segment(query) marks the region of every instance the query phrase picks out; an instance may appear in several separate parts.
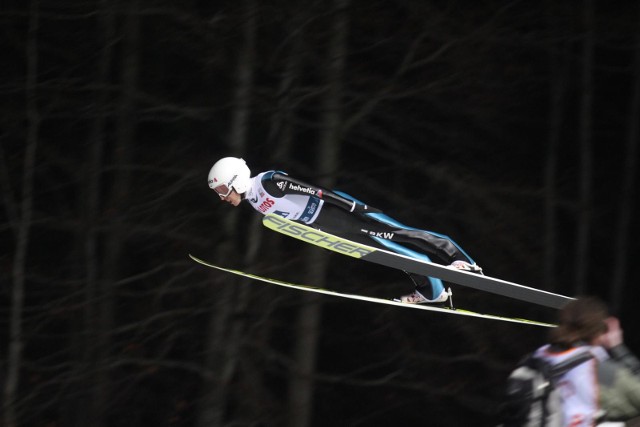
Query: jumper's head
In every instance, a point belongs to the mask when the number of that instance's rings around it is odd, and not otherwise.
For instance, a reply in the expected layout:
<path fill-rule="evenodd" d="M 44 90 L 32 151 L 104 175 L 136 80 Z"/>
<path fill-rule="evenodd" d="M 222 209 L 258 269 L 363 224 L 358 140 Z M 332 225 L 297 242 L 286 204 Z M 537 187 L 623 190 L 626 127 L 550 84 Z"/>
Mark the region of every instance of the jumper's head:
<path fill-rule="evenodd" d="M 234 190 L 239 194 L 243 194 L 249 189 L 250 183 L 250 170 L 243 159 L 232 157 L 226 157 L 217 161 L 210 170 L 208 176 L 208 186 L 212 189 L 223 199 L 231 194 Z"/>

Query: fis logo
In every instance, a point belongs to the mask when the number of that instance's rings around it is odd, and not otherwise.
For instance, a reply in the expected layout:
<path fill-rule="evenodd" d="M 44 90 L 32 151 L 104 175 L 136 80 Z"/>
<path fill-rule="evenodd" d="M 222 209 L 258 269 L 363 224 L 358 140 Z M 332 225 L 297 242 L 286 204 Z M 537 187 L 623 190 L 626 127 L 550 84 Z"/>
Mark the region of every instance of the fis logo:
<path fill-rule="evenodd" d="M 281 217 L 286 218 L 290 215 L 290 212 L 276 211 L 274 211 L 273 214 Z"/>

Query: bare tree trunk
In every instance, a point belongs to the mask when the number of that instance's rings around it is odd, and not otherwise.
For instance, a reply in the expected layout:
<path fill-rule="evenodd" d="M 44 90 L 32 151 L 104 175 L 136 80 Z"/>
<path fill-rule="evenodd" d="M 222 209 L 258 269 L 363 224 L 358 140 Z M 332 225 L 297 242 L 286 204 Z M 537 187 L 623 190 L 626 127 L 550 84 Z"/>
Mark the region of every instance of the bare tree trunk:
<path fill-rule="evenodd" d="M 27 133 L 26 146 L 23 167 L 23 178 L 19 217 L 17 224 L 15 255 L 13 261 L 12 278 L 13 276 L 9 325 L 9 335 L 8 352 L 6 364 L 6 376 L 3 392 L 3 425 L 7 427 L 15 427 L 20 424 L 16 407 L 22 362 L 23 343 L 24 339 L 22 327 L 26 276 L 27 253 L 28 249 L 33 211 L 33 201 L 34 175 L 37 147 L 39 136 L 40 117 L 37 103 L 38 61 L 39 0 L 32 0 L 30 7 L 27 42 L 27 56 L 26 97 Z"/>
<path fill-rule="evenodd" d="M 225 411 L 229 402 L 229 387 L 237 368 L 239 348 L 244 324 L 238 319 L 233 319 L 233 314 L 246 305 L 247 293 L 242 287 L 233 286 L 238 280 L 229 276 L 227 280 L 229 285 L 213 290 L 215 304 L 209 323 L 209 339 L 206 346 L 206 354 L 205 367 L 207 371 L 218 373 L 215 377 L 208 380 L 204 385 L 204 393 L 199 410 L 197 424 L 201 427 L 212 427 L 223 426 Z M 257 6 L 254 0 L 246 0 L 244 6 L 243 27 L 244 44 L 238 59 L 236 88 L 234 96 L 234 107 L 229 136 L 230 155 L 242 156 L 246 151 L 255 70 L 256 44 Z M 238 211 L 232 211 L 224 218 L 221 230 L 225 231 L 224 242 L 220 247 L 217 257 L 223 261 L 230 253 L 236 253 L 235 233 L 238 228 Z"/>
<path fill-rule="evenodd" d="M 288 50 L 288 54 L 280 81 L 277 94 L 277 108 L 273 115 L 268 139 L 268 143 L 272 144 L 275 148 L 273 158 L 279 161 L 284 161 L 289 158 L 294 142 L 294 132 L 293 119 L 296 108 L 295 104 L 296 100 L 293 96 L 293 91 L 296 82 L 300 76 L 300 69 L 302 38 L 300 34 L 306 16 L 305 11 L 308 9 L 301 7 L 293 11 L 289 27 L 289 34 L 295 34 L 292 38 L 292 47 Z"/>
<path fill-rule="evenodd" d="M 100 353 L 93 340 L 99 335 L 98 325 L 100 301 L 100 265 L 98 252 L 99 240 L 97 229 L 100 205 L 101 181 L 109 100 L 108 84 L 113 52 L 113 39 L 115 35 L 115 15 L 112 10 L 112 6 L 110 0 L 101 0 L 100 4 L 101 28 L 101 35 L 104 41 L 97 72 L 96 80 L 99 87 L 96 102 L 97 108 L 103 110 L 98 112 L 92 125 L 91 134 L 84 167 L 84 195 L 82 199 L 84 215 L 84 224 L 81 235 L 84 245 L 84 260 L 85 272 L 83 325 L 85 329 L 81 360 L 76 369 L 88 370 L 97 365 L 100 357 Z M 96 414 L 93 403 L 84 402 L 71 411 L 77 420 L 77 425 L 88 425 L 92 423 Z M 84 389 L 91 390 L 93 386 L 93 380 L 92 375 L 87 375 L 85 379 Z M 82 377 L 83 372 L 77 376 Z"/>
<path fill-rule="evenodd" d="M 634 197 L 636 189 L 637 165 L 639 137 L 640 97 L 640 50 L 637 46 L 640 41 L 640 16 L 638 17 L 634 69 L 634 82 L 629 109 L 625 156 L 625 162 L 623 170 L 623 180 L 620 193 L 620 202 L 614 250 L 614 262 L 612 284 L 610 290 L 610 304 L 613 312 L 620 312 L 622 305 L 628 267 L 629 253 L 629 241 L 631 222 L 633 217 Z"/>
<path fill-rule="evenodd" d="M 328 52 L 327 89 L 323 105 L 322 132 L 319 145 L 318 168 L 322 178 L 319 184 L 328 188 L 335 186 L 335 175 L 340 163 L 339 158 L 342 117 L 343 76 L 346 62 L 348 28 L 349 24 L 348 13 L 349 0 L 335 0 L 334 4 L 336 9 L 331 34 L 331 38 Z M 311 295 L 303 295 L 302 304 L 298 314 L 295 352 L 294 357 L 298 370 L 292 375 L 289 386 L 289 398 L 290 406 L 289 425 L 293 427 L 306 427 L 312 424 L 314 385 L 313 375 L 315 371 L 322 307 L 319 297 Z M 308 248 L 307 267 L 310 283 L 315 282 L 321 287 L 325 287 L 328 262 L 327 254 L 314 248 Z"/>
<path fill-rule="evenodd" d="M 229 139 L 232 150 L 242 153 L 246 150 L 247 133 L 249 126 L 249 120 L 251 109 L 251 102 L 254 83 L 256 48 L 256 31 L 258 7 L 255 0 L 245 0 L 245 11 L 243 26 L 243 31 L 245 44 L 238 60 L 238 80 L 234 97 L 235 102 L 231 125 L 231 130 Z"/>
<path fill-rule="evenodd" d="M 566 57 L 567 53 L 566 42 L 561 41 L 561 47 L 552 42 L 549 48 L 550 83 L 549 128 L 546 159 L 544 174 L 544 201 L 545 205 L 544 240 L 543 283 L 547 290 L 556 290 L 556 262 L 558 254 L 557 247 L 557 232 L 558 228 L 557 215 L 558 204 L 557 189 L 557 179 L 558 151 L 561 139 L 562 124 L 564 120 L 564 105 L 568 70 Z M 555 30 L 561 27 L 557 21 L 556 2 L 550 1 L 547 6 L 551 29 Z"/>
<path fill-rule="evenodd" d="M 102 280 L 99 280 L 99 302 L 96 312 L 96 336 L 95 343 L 97 359 L 94 367 L 95 373 L 92 393 L 88 413 L 93 426 L 99 427 L 107 425 L 109 406 L 113 393 L 109 372 L 113 343 L 115 286 L 121 275 L 122 255 L 127 236 L 126 223 L 127 209 L 130 205 L 131 174 L 130 169 L 136 122 L 134 102 L 137 88 L 139 32 L 139 0 L 132 0 L 127 6 L 125 15 L 123 60 L 121 68 L 121 97 L 119 102 L 116 129 L 116 141 L 114 157 L 115 175 L 109 208 L 111 213 L 110 232 L 106 238 Z"/>
<path fill-rule="evenodd" d="M 590 242 L 593 204 L 592 198 L 593 164 L 592 106 L 593 102 L 593 70 L 595 14 L 595 0 L 585 0 L 583 20 L 584 28 L 584 43 L 582 59 L 582 99 L 580 109 L 580 158 L 579 197 L 577 219 L 578 228 L 577 232 L 575 268 L 576 272 L 575 293 L 582 294 L 586 292 L 589 266 L 589 246 Z"/>
<path fill-rule="evenodd" d="M 333 0 L 336 8 L 328 54 L 327 87 L 328 89 L 323 104 L 322 134 L 320 140 L 319 168 L 324 181 L 320 183 L 330 189 L 335 183 L 335 176 L 340 164 L 340 148 L 341 126 L 343 118 L 342 108 L 343 78 L 347 54 L 347 42 L 349 26 L 348 7 L 351 0 Z"/>

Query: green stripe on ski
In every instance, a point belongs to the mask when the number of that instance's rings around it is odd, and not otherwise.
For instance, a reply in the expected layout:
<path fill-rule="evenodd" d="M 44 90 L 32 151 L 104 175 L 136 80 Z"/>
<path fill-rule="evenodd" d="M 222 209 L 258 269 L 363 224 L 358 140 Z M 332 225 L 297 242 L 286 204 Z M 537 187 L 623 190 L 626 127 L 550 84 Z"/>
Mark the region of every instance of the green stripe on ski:
<path fill-rule="evenodd" d="M 248 278 L 267 283 L 294 289 L 337 297 L 383 304 L 442 313 L 479 318 L 544 327 L 555 327 L 556 325 L 548 323 L 519 318 L 515 318 L 479 313 L 467 310 L 455 309 L 425 305 L 408 304 L 386 299 L 371 297 L 360 295 L 336 292 L 326 289 L 305 285 L 296 284 L 261 276 L 232 269 L 222 267 L 208 263 L 190 254 L 189 257 L 201 265 Z"/>
<path fill-rule="evenodd" d="M 426 276 L 436 277 L 448 282 L 547 307 L 559 309 L 573 298 L 483 275 L 480 275 L 417 259 L 383 249 L 379 249 L 352 241 L 290 220 L 273 214 L 267 214 L 263 219 L 263 223 L 267 228 L 325 249 L 370 262 L 405 271 Z"/>

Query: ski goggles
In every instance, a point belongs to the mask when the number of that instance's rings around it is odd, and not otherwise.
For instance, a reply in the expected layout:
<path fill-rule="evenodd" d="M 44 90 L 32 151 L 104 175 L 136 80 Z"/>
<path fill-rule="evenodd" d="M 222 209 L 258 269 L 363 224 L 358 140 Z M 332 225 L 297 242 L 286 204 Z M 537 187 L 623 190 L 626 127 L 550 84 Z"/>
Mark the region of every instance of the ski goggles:
<path fill-rule="evenodd" d="M 233 188 L 228 186 L 224 184 L 220 184 L 212 189 L 220 196 L 221 200 L 230 195 L 230 194 L 233 190 Z"/>

